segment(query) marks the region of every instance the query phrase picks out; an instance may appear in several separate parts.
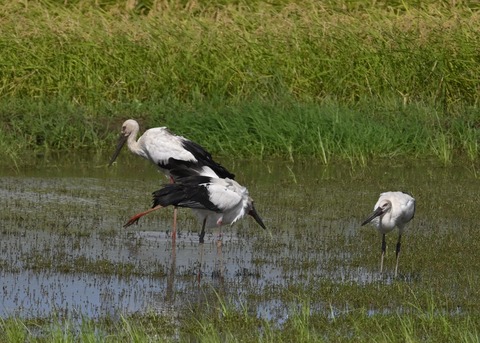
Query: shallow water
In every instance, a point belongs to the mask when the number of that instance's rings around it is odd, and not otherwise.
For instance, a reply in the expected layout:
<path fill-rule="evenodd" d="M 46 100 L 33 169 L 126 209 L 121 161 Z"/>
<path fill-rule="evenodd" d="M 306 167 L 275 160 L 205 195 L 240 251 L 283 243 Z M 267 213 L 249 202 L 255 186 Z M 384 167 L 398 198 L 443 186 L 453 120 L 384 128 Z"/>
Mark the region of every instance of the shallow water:
<path fill-rule="evenodd" d="M 478 282 L 478 262 L 469 255 L 478 248 L 470 237 L 479 233 L 478 223 L 480 183 L 472 167 L 458 166 L 446 168 L 435 164 L 410 162 L 353 168 L 349 165 L 324 166 L 310 162 L 262 161 L 223 162 L 249 190 L 258 211 L 269 230 L 264 231 L 250 217 L 222 230 L 222 248 L 217 246 L 220 230 L 209 231 L 203 249 L 198 243 L 199 223 L 187 208 L 179 210 L 179 237 L 172 248 L 170 233 L 173 209 L 165 209 L 142 218 L 139 225 L 124 230 L 122 226 L 131 215 L 150 207 L 151 193 L 168 180 L 145 161 L 125 153 L 113 167 L 107 168 L 101 158 L 72 157 L 68 160 L 41 161 L 29 170 L 4 169 L 0 173 L 1 232 L 0 273 L 2 298 L 0 317 L 14 315 L 29 318 L 58 315 L 99 318 L 152 311 L 160 313 L 176 313 L 219 293 L 239 303 L 248 302 L 250 310 L 260 316 L 282 322 L 291 301 L 283 297 L 285 293 L 295 293 L 295 289 L 314 290 L 319 284 L 348 285 L 393 284 L 395 233 L 389 234 L 385 274 L 378 273 L 380 238 L 372 226 L 360 227 L 360 223 L 372 209 L 381 191 L 407 190 L 417 198 L 417 213 L 404 238 L 400 266 L 400 281 L 437 289 L 455 300 L 473 301 L 476 294 L 458 281 L 463 277 L 447 277 L 457 263 L 468 283 Z M 345 299 L 336 310 L 348 308 L 349 299 Z M 448 257 L 448 265 L 439 259 L 440 253 Z M 320 300 L 315 306 L 324 306 Z"/>

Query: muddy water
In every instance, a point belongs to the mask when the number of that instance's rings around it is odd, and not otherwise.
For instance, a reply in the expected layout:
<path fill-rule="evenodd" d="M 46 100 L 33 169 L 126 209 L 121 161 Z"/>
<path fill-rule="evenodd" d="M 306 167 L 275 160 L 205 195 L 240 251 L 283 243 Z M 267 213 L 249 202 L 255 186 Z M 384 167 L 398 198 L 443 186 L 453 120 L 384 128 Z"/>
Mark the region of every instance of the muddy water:
<path fill-rule="evenodd" d="M 239 302 L 248 299 L 249 307 L 261 316 L 282 321 L 285 315 L 286 301 L 281 296 L 295 288 L 309 289 L 324 281 L 337 285 L 367 285 L 378 282 L 393 283 L 395 233 L 389 234 L 385 274 L 378 273 L 380 238 L 373 228 L 358 225 L 372 209 L 380 191 L 403 190 L 411 193 L 417 198 L 417 213 L 405 236 L 400 266 L 400 281 L 438 288 L 453 300 L 461 298 L 467 303 L 476 297 L 469 287 L 478 280 L 479 262 L 471 257 L 470 252 L 478 250 L 478 243 L 468 237 L 479 234 L 478 215 L 480 208 L 480 182 L 473 166 L 442 167 L 437 164 L 410 162 L 353 168 L 349 165 L 324 166 L 310 162 L 260 161 L 223 162 L 237 175 L 237 180 L 248 188 L 268 229 L 264 231 L 249 217 L 231 227 L 210 231 L 203 246 L 198 245 L 199 223 L 187 208 L 179 211 L 179 236 L 174 247 L 171 242 L 172 209 L 165 209 L 141 219 L 139 225 L 126 229 L 121 226 L 132 214 L 150 207 L 151 193 L 167 180 L 145 161 L 124 154 L 113 167 L 107 168 L 101 158 L 89 159 L 84 157 L 39 161 L 34 167 L 21 171 L 5 168 L 0 173 L 0 271 L 1 297 L 0 316 L 45 317 L 53 315 L 101 317 L 152 311 L 163 313 L 179 312 L 199 300 L 199 294 L 219 293 Z M 452 270 L 460 271 L 463 276 L 450 277 Z M 221 232 L 222 246 L 217 243 Z"/>

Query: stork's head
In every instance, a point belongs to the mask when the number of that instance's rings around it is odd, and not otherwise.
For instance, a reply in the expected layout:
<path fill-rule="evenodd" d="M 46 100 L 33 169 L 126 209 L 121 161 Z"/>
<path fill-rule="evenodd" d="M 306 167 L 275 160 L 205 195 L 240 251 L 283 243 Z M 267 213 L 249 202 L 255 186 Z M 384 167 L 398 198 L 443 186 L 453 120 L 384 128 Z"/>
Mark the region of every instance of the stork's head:
<path fill-rule="evenodd" d="M 137 122 L 136 121 L 132 119 L 128 119 L 122 124 L 122 128 L 117 144 L 115 151 L 110 160 L 109 165 L 110 166 L 111 166 L 118 156 L 122 148 L 127 140 L 131 135 L 136 136 L 139 130 L 139 126 Z"/>
<path fill-rule="evenodd" d="M 127 119 L 122 125 L 121 135 L 129 137 L 127 136 L 131 135 L 134 132 L 138 132 L 139 130 L 139 125 L 136 120 L 131 119 Z"/>
<path fill-rule="evenodd" d="M 391 210 L 392 206 L 392 204 L 390 200 L 384 199 L 379 203 L 377 208 L 367 217 L 361 225 L 365 225 L 372 221 L 374 218 L 383 216 L 386 213 Z"/>

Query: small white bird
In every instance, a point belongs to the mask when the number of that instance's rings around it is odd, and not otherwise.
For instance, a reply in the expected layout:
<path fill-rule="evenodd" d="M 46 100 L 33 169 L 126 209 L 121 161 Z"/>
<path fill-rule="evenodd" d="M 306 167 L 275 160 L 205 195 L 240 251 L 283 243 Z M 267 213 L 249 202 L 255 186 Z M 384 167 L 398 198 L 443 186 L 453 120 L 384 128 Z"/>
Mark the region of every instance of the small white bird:
<path fill-rule="evenodd" d="M 407 223 L 414 217 L 415 211 L 415 199 L 409 194 L 402 192 L 386 192 L 380 194 L 380 197 L 374 207 L 374 211 L 363 221 L 362 226 L 372 221 L 382 235 L 382 249 L 380 271 L 381 273 L 383 270 L 383 262 L 386 249 L 386 245 L 385 234 L 391 231 L 397 226 L 399 230 L 399 234 L 396 249 L 396 257 L 395 278 L 397 275 L 401 243 L 401 237 Z"/>
<path fill-rule="evenodd" d="M 129 119 L 122 124 L 122 128 L 116 149 L 109 162 L 109 167 L 115 161 L 125 143 L 127 143 L 129 150 L 135 154 L 149 160 L 153 163 L 166 175 L 170 177 L 170 181 L 174 182 L 170 174 L 170 170 L 177 168 L 194 168 L 198 174 L 210 174 L 213 172 L 216 177 L 234 179 L 235 175 L 213 160 L 211 154 L 198 144 L 183 137 L 173 134 L 165 127 L 153 128 L 145 131 L 143 135 L 137 140 L 136 139 L 139 132 L 139 125 L 134 119 Z M 176 237 L 176 219 L 177 215 L 175 207 L 172 235 L 174 241 Z"/>
<path fill-rule="evenodd" d="M 200 234 L 200 243 L 204 242 L 205 229 L 223 226 L 223 225 L 232 224 L 246 215 L 251 215 L 262 228 L 266 228 L 262 220 L 259 216 L 247 189 L 231 179 L 227 178 L 217 178 L 213 172 L 207 176 L 196 173 L 194 169 L 188 169 L 183 168 L 171 170 L 171 175 L 176 179 L 174 183 L 165 185 L 163 188 L 153 193 L 153 205 L 151 209 L 134 215 L 124 226 L 127 227 L 138 221 L 141 217 L 155 210 L 172 205 L 174 206 L 190 208 L 195 212 L 202 223 L 202 230 Z"/>

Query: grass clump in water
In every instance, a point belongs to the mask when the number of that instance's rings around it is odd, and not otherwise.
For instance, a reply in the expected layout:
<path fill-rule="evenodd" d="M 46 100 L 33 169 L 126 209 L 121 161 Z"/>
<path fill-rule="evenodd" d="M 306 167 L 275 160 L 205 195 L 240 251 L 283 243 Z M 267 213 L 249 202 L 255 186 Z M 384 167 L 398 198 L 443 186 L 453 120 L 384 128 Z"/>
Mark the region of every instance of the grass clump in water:
<path fill-rule="evenodd" d="M 479 338 L 477 327 L 480 318 L 476 316 L 465 315 L 454 310 L 445 308 L 441 298 L 431 297 L 424 299 L 418 299 L 411 303 L 405 303 L 403 307 L 397 309 L 371 310 L 363 307 L 340 310 L 331 304 L 325 303 L 319 307 L 318 302 L 313 302 L 306 297 L 296 295 L 292 307 L 287 311 L 283 324 L 279 324 L 274 321 L 259 319 L 256 314 L 246 311 L 247 305 L 236 306 L 227 304 L 225 300 L 221 300 L 216 308 L 209 306 L 207 311 L 198 320 L 194 320 L 188 330 L 195 338 L 212 342 L 235 341 L 295 342 L 314 342 L 343 341 L 369 342 L 373 341 L 394 342 L 405 339 L 413 342 L 425 340 L 429 342 L 463 340 L 467 342 L 476 342 Z"/>
<path fill-rule="evenodd" d="M 126 341 L 143 342 L 166 342 L 195 340 L 213 342 L 292 342 L 326 342 L 331 341 L 350 342 L 369 342 L 373 341 L 396 342 L 400 340 L 429 342 L 450 341 L 478 342 L 480 317 L 472 312 L 468 315 L 459 310 L 442 305 L 444 301 L 439 297 L 426 295 L 425 299 L 418 297 L 411 303 L 405 303 L 404 307 L 393 310 L 385 309 L 377 311 L 363 307 L 339 310 L 327 303 L 321 308 L 308 297 L 296 296 L 296 302 L 287 312 L 283 323 L 279 324 L 274 320 L 262 319 L 255 313 L 248 310 L 248 304 L 238 306 L 220 297 L 214 303 L 201 305 L 192 312 L 180 314 L 179 322 L 172 321 L 169 315 L 148 314 L 141 316 L 122 316 L 120 321 L 83 319 L 79 323 L 68 319 L 43 320 L 39 321 L 24 320 L 13 317 L 0 320 L 0 339 L 11 342 L 71 342 L 122 342 Z"/>

